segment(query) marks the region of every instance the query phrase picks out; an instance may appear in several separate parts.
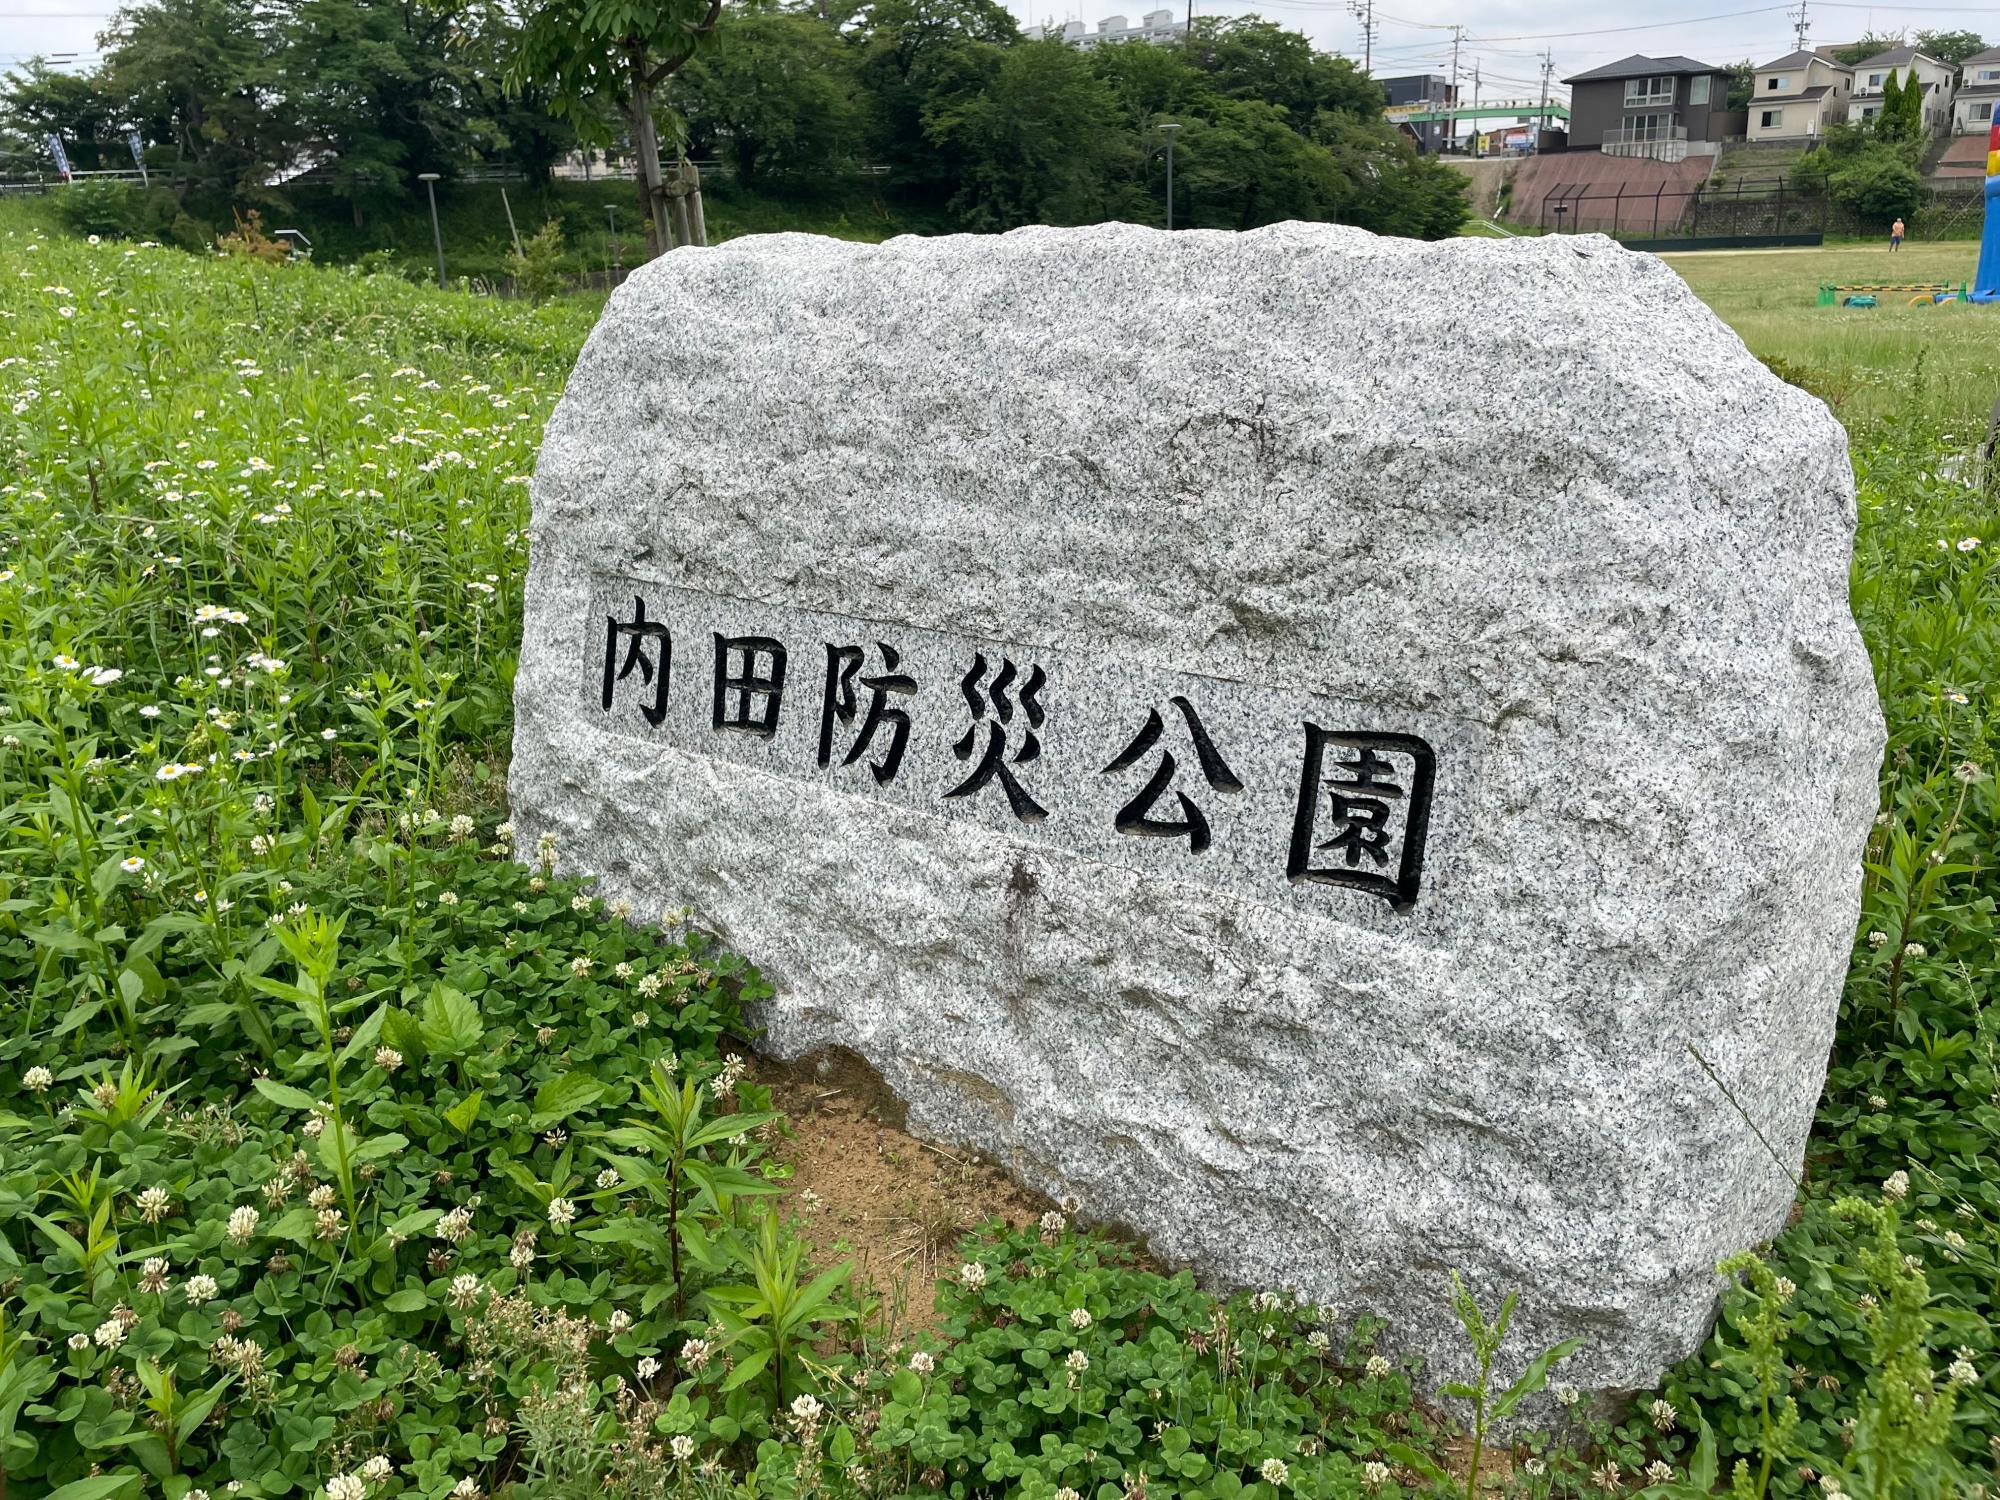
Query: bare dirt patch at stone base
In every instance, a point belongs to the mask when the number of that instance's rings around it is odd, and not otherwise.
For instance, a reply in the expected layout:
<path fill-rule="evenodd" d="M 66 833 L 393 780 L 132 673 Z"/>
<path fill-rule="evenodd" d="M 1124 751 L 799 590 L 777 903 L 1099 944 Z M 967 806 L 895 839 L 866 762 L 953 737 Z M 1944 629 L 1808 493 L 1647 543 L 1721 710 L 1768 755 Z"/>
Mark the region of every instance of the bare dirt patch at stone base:
<path fill-rule="evenodd" d="M 893 1337 L 934 1325 L 934 1280 L 957 1269 L 957 1245 L 972 1229 L 995 1218 L 1020 1227 L 1056 1205 L 1014 1183 L 1003 1170 L 969 1152 L 920 1140 L 902 1129 L 903 1108 L 868 1066 L 852 1054 L 837 1050 L 787 1064 L 758 1057 L 752 1076 L 772 1090 L 773 1106 L 785 1113 L 790 1134 L 775 1150 L 794 1172 L 782 1203 L 803 1221 L 817 1266 L 852 1259 L 858 1292 L 879 1298 L 881 1319 Z"/>

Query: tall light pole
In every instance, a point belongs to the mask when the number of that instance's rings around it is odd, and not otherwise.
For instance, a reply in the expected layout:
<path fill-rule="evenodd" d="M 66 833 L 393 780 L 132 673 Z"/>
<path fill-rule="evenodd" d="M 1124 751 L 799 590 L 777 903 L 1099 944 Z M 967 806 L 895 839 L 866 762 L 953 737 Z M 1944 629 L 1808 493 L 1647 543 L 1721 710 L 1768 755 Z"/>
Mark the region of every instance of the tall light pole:
<path fill-rule="evenodd" d="M 1170 232 L 1173 227 L 1173 211 L 1174 207 L 1173 186 L 1174 144 L 1175 133 L 1181 128 L 1180 123 L 1166 122 L 1160 127 L 1166 138 L 1166 211 L 1165 228 Z"/>
<path fill-rule="evenodd" d="M 441 175 L 434 172 L 419 173 L 419 180 L 425 183 L 433 228 L 436 257 L 438 284 L 441 290 L 446 288 L 446 279 L 440 229 L 435 200 L 434 185 Z"/>

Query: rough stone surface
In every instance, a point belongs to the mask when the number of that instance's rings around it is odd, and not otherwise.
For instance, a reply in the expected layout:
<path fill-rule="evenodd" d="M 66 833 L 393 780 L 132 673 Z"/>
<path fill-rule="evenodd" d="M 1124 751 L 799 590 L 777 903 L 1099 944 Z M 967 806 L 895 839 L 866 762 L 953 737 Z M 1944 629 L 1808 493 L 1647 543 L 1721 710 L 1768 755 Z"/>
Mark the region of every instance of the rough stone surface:
<path fill-rule="evenodd" d="M 1520 1288 L 1517 1352 L 1571 1333 L 1591 1340 L 1570 1379 L 1630 1387 L 1696 1347 L 1714 1308 L 1716 1259 L 1779 1228 L 1792 1193 L 1778 1165 L 1689 1051 L 1697 1047 L 1780 1157 L 1797 1165 L 1823 1073 L 1855 911 L 1883 727 L 1846 595 L 1854 507 L 1843 433 L 1821 404 L 1770 375 L 1664 264 L 1596 237 L 1416 245 L 1338 227 L 1286 225 L 1240 235 L 1104 227 L 854 245 L 788 234 L 669 254 L 614 295 L 549 427 L 538 471 L 511 794 L 524 848 L 553 832 L 563 865 L 649 912 L 685 905 L 769 976 L 768 1046 L 788 1057 L 839 1044 L 872 1062 L 923 1132 L 973 1146 L 1217 1282 L 1277 1286 L 1383 1315 L 1437 1377 L 1460 1367 L 1444 1272 L 1457 1265 L 1485 1295 Z M 716 640 L 757 636 L 785 648 L 782 695 L 716 684 Z M 1432 796 L 1416 889 L 1402 878 L 1427 747 Z M 776 676 L 774 653 L 728 647 L 726 676 Z M 1381 873 L 1374 890 L 1312 877 Z"/>

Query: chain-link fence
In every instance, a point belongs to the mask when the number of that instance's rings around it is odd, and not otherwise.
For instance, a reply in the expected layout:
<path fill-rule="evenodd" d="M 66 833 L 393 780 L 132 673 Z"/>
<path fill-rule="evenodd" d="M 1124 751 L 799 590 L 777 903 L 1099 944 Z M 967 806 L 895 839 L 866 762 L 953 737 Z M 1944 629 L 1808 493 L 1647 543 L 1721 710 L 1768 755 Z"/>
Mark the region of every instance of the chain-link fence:
<path fill-rule="evenodd" d="M 1688 187 L 1671 183 L 1641 186 L 1624 183 L 1559 184 L 1540 200 L 1536 225 L 1545 232 L 1596 232 L 1631 238 L 1778 239 L 1809 235 L 1864 236 L 1886 234 L 1893 214 L 1871 215 L 1833 200 L 1824 183 L 1791 179 Z M 1927 188 L 1920 206 L 1906 217 L 1912 239 L 1942 238 L 1976 229 L 1982 212 L 1982 188 L 1975 186 Z"/>

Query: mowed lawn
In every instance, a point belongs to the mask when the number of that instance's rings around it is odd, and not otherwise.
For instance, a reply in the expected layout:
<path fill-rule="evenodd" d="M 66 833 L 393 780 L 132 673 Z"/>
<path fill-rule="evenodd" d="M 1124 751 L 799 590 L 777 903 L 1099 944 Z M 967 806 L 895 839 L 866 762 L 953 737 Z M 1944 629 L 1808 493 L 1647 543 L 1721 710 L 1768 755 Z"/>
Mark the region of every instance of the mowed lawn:
<path fill-rule="evenodd" d="M 1910 306 L 1911 294 L 1880 293 L 1877 308 L 1817 307 L 1817 289 L 1822 282 L 1845 284 L 1948 282 L 1954 287 L 1970 279 L 1978 255 L 1977 242 L 1960 241 L 1939 245 L 1908 245 L 1892 255 L 1885 244 L 1797 250 L 1679 253 L 1662 256 L 1759 356 L 1780 361 L 1784 372 L 1826 398 L 1853 431 L 1902 407 L 1907 396 L 1922 391 L 1924 405 L 1952 423 L 1947 429 L 1964 435 L 1983 422 L 2000 394 L 2000 304 Z"/>

